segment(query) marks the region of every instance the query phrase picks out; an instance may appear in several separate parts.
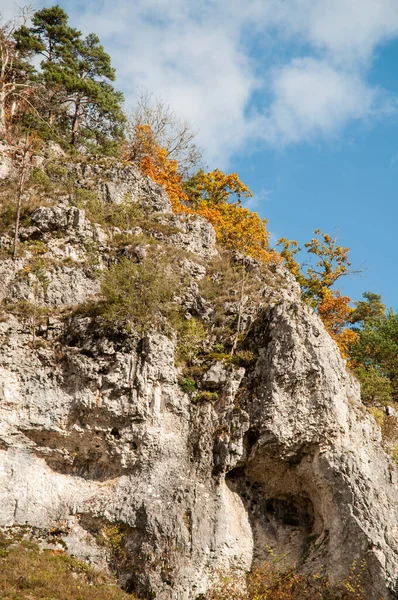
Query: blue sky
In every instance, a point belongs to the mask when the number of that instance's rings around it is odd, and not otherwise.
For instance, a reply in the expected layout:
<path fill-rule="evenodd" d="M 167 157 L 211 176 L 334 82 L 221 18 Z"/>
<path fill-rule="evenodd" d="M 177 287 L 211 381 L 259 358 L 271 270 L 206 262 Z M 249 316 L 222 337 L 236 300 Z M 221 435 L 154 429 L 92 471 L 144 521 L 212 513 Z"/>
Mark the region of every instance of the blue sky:
<path fill-rule="evenodd" d="M 251 206 L 267 219 L 273 236 L 284 236 L 305 243 L 317 227 L 338 237 L 340 243 L 351 248 L 353 267 L 364 270 L 362 275 L 341 280 L 340 290 L 357 300 L 367 289 L 381 294 L 388 305 L 398 309 L 397 228 L 398 129 L 398 0 L 201 0 L 61 0 L 61 4 L 71 17 L 71 24 L 86 32 L 95 31 L 112 57 L 118 73 L 117 85 L 125 92 L 127 105 L 132 107 L 136 93 L 146 90 L 167 101 L 174 110 L 198 130 L 198 141 L 204 149 L 208 167 L 237 171 L 241 178 L 256 194 Z M 0 10 L 9 18 L 13 9 L 8 0 L 0 0 Z M 44 0 L 39 6 L 53 4 Z"/>

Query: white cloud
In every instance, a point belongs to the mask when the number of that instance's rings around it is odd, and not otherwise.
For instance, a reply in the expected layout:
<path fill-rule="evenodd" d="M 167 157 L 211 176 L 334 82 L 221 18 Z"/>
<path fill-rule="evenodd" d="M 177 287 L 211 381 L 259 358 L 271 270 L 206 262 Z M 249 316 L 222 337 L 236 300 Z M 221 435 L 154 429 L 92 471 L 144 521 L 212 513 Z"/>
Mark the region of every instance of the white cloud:
<path fill-rule="evenodd" d="M 229 157 L 237 150 L 253 145 L 260 139 L 277 146 L 314 139 L 319 136 L 334 136 L 353 120 L 370 119 L 387 111 L 386 93 L 371 86 L 367 79 L 367 70 L 378 46 L 387 40 L 398 36 L 398 0 L 203 0 L 199 3 L 194 0 L 90 0 L 83 4 L 77 0 L 61 0 L 61 4 L 70 15 L 72 23 L 86 32 L 95 31 L 111 54 L 118 73 L 118 83 L 125 91 L 127 100 L 131 102 L 136 91 L 145 88 L 169 102 L 174 110 L 199 130 L 198 140 L 205 147 L 208 164 L 225 167 Z M 252 41 L 260 42 L 257 46 L 267 48 L 254 54 L 249 51 Z M 0 10 L 10 12 L 8 0 L 0 0 Z M 253 113 L 252 99 L 255 92 L 257 114 Z M 45 5 L 52 5 L 52 1 L 44 0 Z"/>
<path fill-rule="evenodd" d="M 370 58 L 375 47 L 382 42 L 398 35 L 398 6 L 396 0 L 291 0 L 290 2 L 278 3 L 285 5 L 280 10 L 279 17 L 283 23 L 288 25 L 290 30 L 302 34 L 312 45 L 327 50 L 332 60 L 347 61 L 365 60 Z"/>
<path fill-rule="evenodd" d="M 270 107 L 257 122 L 257 128 L 265 139 L 274 143 L 286 144 L 314 138 L 318 136 L 336 135 L 344 125 L 350 121 L 364 119 L 389 107 L 379 90 L 371 87 L 355 72 L 338 71 L 327 62 L 311 58 L 295 59 L 295 60 L 273 73 L 271 85 L 272 101 Z"/>

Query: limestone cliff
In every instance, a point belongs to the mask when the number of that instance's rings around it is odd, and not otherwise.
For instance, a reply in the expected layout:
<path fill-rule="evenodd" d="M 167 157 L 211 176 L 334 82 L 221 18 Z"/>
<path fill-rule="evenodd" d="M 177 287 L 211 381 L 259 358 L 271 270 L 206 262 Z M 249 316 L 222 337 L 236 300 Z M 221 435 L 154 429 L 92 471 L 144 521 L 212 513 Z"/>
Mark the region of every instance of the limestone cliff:
<path fill-rule="evenodd" d="M 250 360 L 233 361 L 219 351 L 219 318 L 212 299 L 202 296 L 201 284 L 218 255 L 213 228 L 200 217 L 173 215 L 165 192 L 131 167 L 105 162 L 68 163 L 64 158 L 61 168 L 51 170 L 56 181 L 72 176 L 72 189 L 31 188 L 37 204 L 22 227 L 19 258 L 10 259 L 11 235 L 4 227 L 1 235 L 0 292 L 2 311 L 0 326 L 0 526 L 25 525 L 56 531 L 71 553 L 97 565 L 115 568 L 121 584 L 145 598 L 191 600 L 205 593 L 219 569 L 247 568 L 266 559 L 268 546 L 303 570 L 328 572 L 338 580 L 346 575 L 353 561 L 366 560 L 365 579 L 369 600 L 398 598 L 397 473 L 382 447 L 380 429 L 361 403 L 358 386 L 314 311 L 301 303 L 299 286 L 281 267 L 260 271 L 254 262 L 235 256 L 256 282 L 255 302 L 248 293 L 243 312 Z M 101 274 L 124 255 L 140 263 L 148 242 L 176 249 L 176 263 L 185 284 L 174 294 L 186 320 L 193 317 L 207 323 L 207 356 L 196 365 L 195 389 L 190 389 L 176 359 L 177 337 L 173 328 L 112 326 L 87 308 L 101 300 Z M 73 200 L 76 190 L 94 191 L 99 201 L 111 206 L 126 202 L 140 207 L 141 220 L 123 239 L 121 228 L 100 226 Z M 237 295 L 222 302 L 224 323 L 232 328 L 241 310 Z M 12 183 L 4 179 L 3 194 Z"/>

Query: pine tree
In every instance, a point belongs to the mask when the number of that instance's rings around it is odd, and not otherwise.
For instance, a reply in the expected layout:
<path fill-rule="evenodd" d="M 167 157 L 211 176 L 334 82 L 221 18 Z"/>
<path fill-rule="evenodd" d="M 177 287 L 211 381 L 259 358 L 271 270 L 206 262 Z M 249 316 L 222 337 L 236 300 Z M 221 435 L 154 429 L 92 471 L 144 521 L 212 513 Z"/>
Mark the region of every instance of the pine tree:
<path fill-rule="evenodd" d="M 67 93 L 68 101 L 73 108 L 71 118 L 71 142 L 75 147 L 80 140 L 92 141 L 105 149 L 110 150 L 113 142 L 120 140 L 122 136 L 122 126 L 125 120 L 121 107 L 123 100 L 123 94 L 115 90 L 109 82 L 115 80 L 115 71 L 112 67 L 110 57 L 104 50 L 96 34 L 91 34 L 74 46 L 73 53 L 64 58 L 66 69 L 60 70 L 61 81 Z"/>
<path fill-rule="evenodd" d="M 15 34 L 17 46 L 32 56 L 43 56 L 38 77 L 44 86 L 48 108 L 48 121 L 73 147 L 84 146 L 94 152 L 112 153 L 122 137 L 122 129 L 125 119 L 121 107 L 123 100 L 123 94 L 115 90 L 111 82 L 115 81 L 115 71 L 111 65 L 111 60 L 94 33 L 83 38 L 81 32 L 68 26 L 68 15 L 58 5 L 36 12 L 32 20 L 32 27 L 23 26 Z"/>

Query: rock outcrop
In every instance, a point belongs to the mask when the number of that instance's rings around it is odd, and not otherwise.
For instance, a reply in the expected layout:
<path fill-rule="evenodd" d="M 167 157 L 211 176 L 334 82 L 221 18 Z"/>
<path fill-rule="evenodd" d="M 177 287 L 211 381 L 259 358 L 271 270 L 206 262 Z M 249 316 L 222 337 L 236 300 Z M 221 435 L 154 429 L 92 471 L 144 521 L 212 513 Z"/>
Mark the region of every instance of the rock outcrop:
<path fill-rule="evenodd" d="M 0 262 L 0 295 L 5 307 L 0 325 L 0 526 L 27 525 L 45 530 L 56 529 L 71 553 L 96 565 L 116 567 L 121 584 L 145 598 L 192 600 L 204 594 L 220 569 L 246 569 L 266 559 L 268 546 L 305 571 L 326 571 L 338 580 L 346 576 L 353 561 L 364 561 L 364 576 L 368 600 L 396 599 L 398 562 L 397 472 L 382 448 L 379 427 L 361 404 L 358 385 L 315 313 L 300 302 L 300 290 L 291 276 L 278 267 L 262 284 L 261 301 L 251 315 L 250 345 L 256 349 L 256 359 L 241 367 L 216 356 L 201 375 L 202 394 L 186 392 L 175 363 L 176 337 L 155 330 L 145 332 L 105 328 L 90 315 L 72 308 L 101 298 L 100 282 L 89 269 L 94 244 L 99 271 L 114 261 L 109 244 L 113 234 L 90 222 L 82 209 L 72 206 L 66 195 L 51 206 L 45 205 L 32 212 L 31 223 L 21 229 L 21 239 L 46 245 L 41 270 L 28 268 L 38 247 L 28 243 L 24 254 L 14 262 L 5 255 Z M 136 202 L 161 226 L 147 234 L 179 250 L 187 284 L 186 294 L 179 294 L 188 318 L 196 313 L 211 321 L 212 306 L 200 297 L 197 284 L 206 272 L 206 262 L 217 253 L 214 231 L 206 221 L 197 217 L 173 215 L 165 192 L 130 167 L 69 166 L 76 175 L 76 185 L 96 190 L 105 203 Z M 21 300 L 49 310 L 45 319 L 22 316 L 15 308 Z M 2 248 L 7 248 L 11 239 L 3 233 Z"/>

